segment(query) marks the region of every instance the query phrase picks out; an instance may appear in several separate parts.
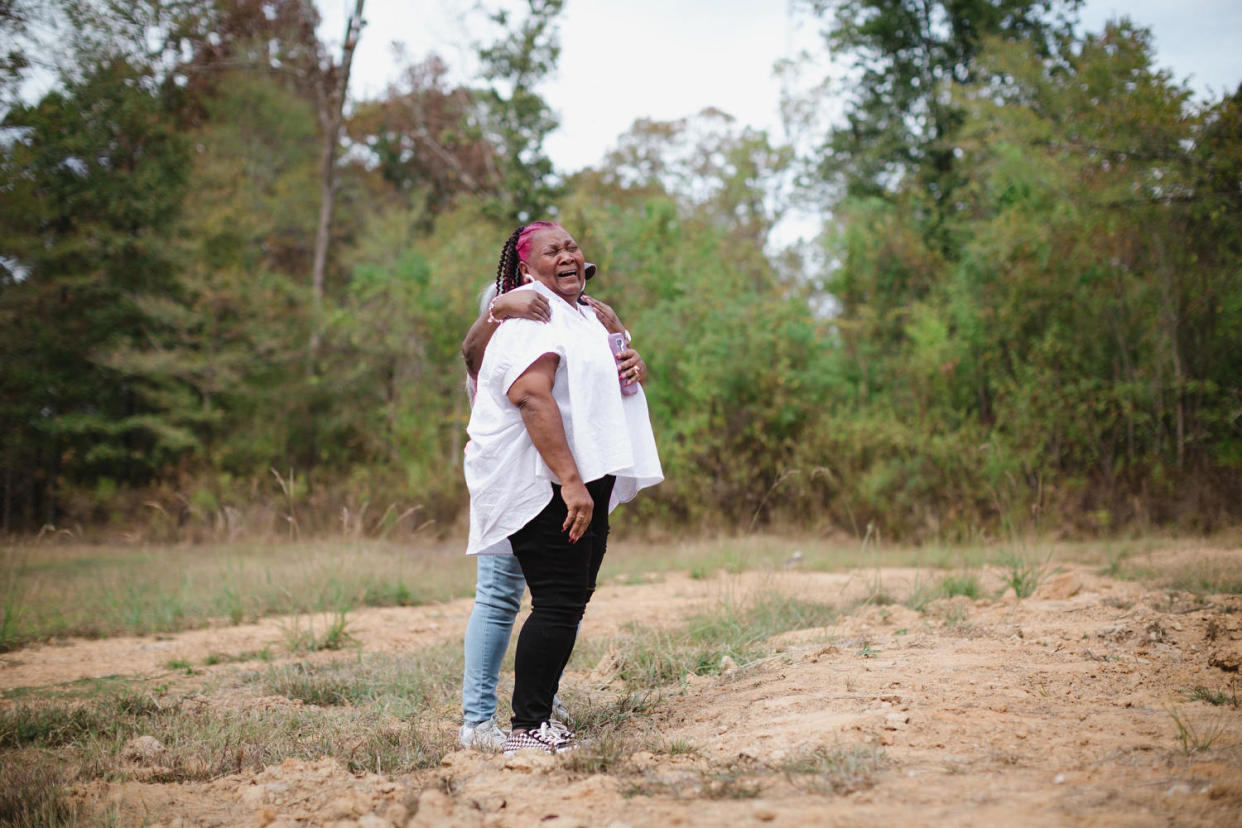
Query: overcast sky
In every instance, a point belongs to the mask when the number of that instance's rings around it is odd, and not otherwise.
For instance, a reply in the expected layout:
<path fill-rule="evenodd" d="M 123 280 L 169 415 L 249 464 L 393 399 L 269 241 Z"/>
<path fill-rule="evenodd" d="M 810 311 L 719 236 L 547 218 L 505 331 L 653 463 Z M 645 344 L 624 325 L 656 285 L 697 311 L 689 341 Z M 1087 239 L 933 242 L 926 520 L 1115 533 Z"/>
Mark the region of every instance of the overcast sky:
<path fill-rule="evenodd" d="M 808 48 L 823 54 L 815 21 L 790 14 L 787 0 L 569 0 L 561 21 L 562 52 L 557 76 L 541 90 L 561 118 L 561 128 L 549 138 L 546 148 L 559 169 L 568 172 L 596 162 L 638 117 L 668 120 L 691 115 L 710 105 L 722 109 L 743 123 L 769 130 L 777 141 L 783 137 L 779 121 L 780 80 L 772 73 L 775 62 Z M 1123 14 L 1154 31 L 1158 62 L 1201 94 L 1217 97 L 1242 81 L 1242 4 L 1240 0 L 1088 0 L 1081 17 L 1087 31 L 1099 31 L 1107 19 Z M 469 13 L 470 0 L 366 0 L 366 26 L 355 61 L 351 90 L 354 97 L 379 94 L 397 72 L 390 43 L 401 41 L 414 59 L 436 51 L 455 69 L 471 65 L 474 40 L 488 37 L 479 12 Z M 349 0 L 318 0 L 324 19 L 323 35 L 338 41 Z M 483 0 L 488 9 L 496 6 L 495 0 Z"/>

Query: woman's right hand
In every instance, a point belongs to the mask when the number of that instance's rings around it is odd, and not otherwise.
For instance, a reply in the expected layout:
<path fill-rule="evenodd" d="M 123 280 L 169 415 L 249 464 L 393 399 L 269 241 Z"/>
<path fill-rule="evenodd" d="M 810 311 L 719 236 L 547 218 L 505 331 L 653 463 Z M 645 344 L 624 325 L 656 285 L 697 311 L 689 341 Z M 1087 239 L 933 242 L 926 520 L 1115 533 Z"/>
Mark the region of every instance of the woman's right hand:
<path fill-rule="evenodd" d="M 561 530 L 568 532 L 570 542 L 575 543 L 583 536 L 590 525 L 593 513 L 593 501 L 586 487 L 582 482 L 562 485 L 561 496 L 567 506 L 567 517 Z"/>
<path fill-rule="evenodd" d="M 521 318 L 544 322 L 550 321 L 550 307 L 547 299 L 536 291 L 530 290 L 518 290 L 502 294 L 496 299 L 492 309 L 492 316 L 499 320 Z"/>

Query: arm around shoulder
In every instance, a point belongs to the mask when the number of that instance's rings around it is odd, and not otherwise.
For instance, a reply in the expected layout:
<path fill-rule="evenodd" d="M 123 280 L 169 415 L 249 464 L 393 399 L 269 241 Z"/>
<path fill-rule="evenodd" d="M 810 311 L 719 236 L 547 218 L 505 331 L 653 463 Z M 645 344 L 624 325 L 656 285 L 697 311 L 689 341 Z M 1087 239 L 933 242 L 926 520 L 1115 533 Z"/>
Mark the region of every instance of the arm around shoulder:
<path fill-rule="evenodd" d="M 536 292 L 528 290 L 515 290 L 494 298 L 486 310 L 482 311 L 467 333 L 462 345 L 462 353 L 469 376 L 477 378 L 487 346 L 503 321 L 510 319 L 527 319 L 539 322 L 550 321 L 550 308 L 547 300 Z"/>

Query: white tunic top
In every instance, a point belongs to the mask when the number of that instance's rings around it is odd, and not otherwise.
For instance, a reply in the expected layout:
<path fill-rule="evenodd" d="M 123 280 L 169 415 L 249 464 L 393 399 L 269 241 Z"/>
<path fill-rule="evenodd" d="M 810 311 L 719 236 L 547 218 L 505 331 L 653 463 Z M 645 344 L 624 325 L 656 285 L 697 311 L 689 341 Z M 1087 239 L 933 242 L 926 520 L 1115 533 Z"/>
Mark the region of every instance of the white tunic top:
<path fill-rule="evenodd" d="M 471 499 L 468 555 L 510 553 L 507 538 L 539 514 L 553 496 L 551 484 L 560 482 L 547 466 L 529 436 L 518 408 L 506 396 L 511 385 L 543 354 L 559 355 L 552 393 L 560 411 L 568 444 L 584 483 L 611 474 L 616 476 L 608 511 L 633 498 L 639 490 L 664 480 L 643 391 L 624 397 L 620 392 L 616 363 L 608 343 L 607 331 L 589 307 L 571 305 L 538 281 L 518 289 L 539 291 L 549 300 L 551 319 L 547 323 L 514 318 L 501 325 L 490 340 L 478 376 L 477 393 L 467 429 L 470 439 L 465 452 L 464 472 Z"/>

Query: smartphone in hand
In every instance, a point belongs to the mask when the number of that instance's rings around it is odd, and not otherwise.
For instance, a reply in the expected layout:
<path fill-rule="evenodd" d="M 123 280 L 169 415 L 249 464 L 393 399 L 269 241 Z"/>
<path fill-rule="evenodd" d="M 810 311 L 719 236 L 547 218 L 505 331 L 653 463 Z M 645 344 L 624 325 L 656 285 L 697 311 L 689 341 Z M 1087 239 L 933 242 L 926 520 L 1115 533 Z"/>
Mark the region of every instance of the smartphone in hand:
<path fill-rule="evenodd" d="M 626 349 L 626 343 L 624 334 L 618 333 L 608 333 L 609 342 L 614 357 Z M 638 390 L 638 384 L 621 377 L 619 378 L 621 393 L 626 396 L 634 395 Z"/>

